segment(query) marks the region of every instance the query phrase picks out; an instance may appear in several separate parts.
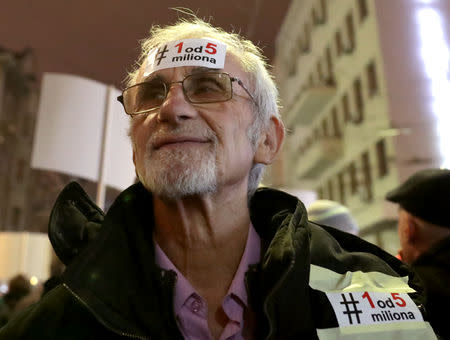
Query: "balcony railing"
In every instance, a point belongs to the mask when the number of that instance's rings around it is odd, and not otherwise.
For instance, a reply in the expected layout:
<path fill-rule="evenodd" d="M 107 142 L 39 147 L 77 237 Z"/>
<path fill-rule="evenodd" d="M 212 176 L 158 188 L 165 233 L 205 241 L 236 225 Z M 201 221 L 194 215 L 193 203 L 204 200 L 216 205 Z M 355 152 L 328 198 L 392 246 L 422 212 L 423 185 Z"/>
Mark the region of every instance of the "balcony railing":
<path fill-rule="evenodd" d="M 344 147 L 342 139 L 338 137 L 323 137 L 317 141 L 303 154 L 298 155 L 298 159 L 296 162 L 296 166 L 295 173 L 298 179 L 307 180 L 313 180 L 319 178 L 323 172 L 343 156 L 344 152 Z"/>
<path fill-rule="evenodd" d="M 325 82 L 320 85 L 315 85 L 302 91 L 296 99 L 294 99 L 293 103 L 287 111 L 285 118 L 287 127 L 291 129 L 298 125 L 309 125 L 313 121 L 317 114 L 319 114 L 327 104 L 331 98 L 336 94 L 336 87 L 333 80 L 329 82 Z"/>

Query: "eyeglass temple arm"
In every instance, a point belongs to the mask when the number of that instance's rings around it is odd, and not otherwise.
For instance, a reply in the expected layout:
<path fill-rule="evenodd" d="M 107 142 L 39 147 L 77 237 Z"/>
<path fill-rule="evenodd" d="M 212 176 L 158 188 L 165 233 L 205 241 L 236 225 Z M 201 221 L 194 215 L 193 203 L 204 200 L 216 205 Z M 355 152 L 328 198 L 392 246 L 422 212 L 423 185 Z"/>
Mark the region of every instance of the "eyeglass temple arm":
<path fill-rule="evenodd" d="M 240 79 L 234 77 L 230 77 L 232 81 L 236 81 L 245 91 L 256 105 L 258 106 L 258 104 L 255 99 L 254 97 L 246 87 Z"/>

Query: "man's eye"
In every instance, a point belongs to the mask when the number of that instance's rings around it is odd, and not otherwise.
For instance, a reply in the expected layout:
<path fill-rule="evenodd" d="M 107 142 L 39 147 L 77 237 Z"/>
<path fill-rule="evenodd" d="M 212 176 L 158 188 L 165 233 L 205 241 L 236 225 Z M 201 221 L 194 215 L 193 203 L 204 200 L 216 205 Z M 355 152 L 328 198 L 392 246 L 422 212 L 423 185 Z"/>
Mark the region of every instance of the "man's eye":
<path fill-rule="evenodd" d="M 136 97 L 135 106 L 136 110 L 142 110 L 151 108 L 160 105 L 163 100 L 164 102 L 165 96 L 165 92 L 164 85 L 160 86 L 156 84 L 146 84 L 141 86 L 137 92 Z"/>
<path fill-rule="evenodd" d="M 149 84 L 144 87 L 143 88 L 141 92 L 141 97 L 144 99 L 160 99 L 165 97 L 165 90 L 163 85 L 161 84 Z"/>
<path fill-rule="evenodd" d="M 165 91 L 163 86 L 143 86 L 138 92 L 137 97 L 138 101 L 145 101 L 143 102 L 150 100 L 159 100 L 164 99 L 165 95 Z"/>
<path fill-rule="evenodd" d="M 195 82 L 194 93 L 198 94 L 198 93 L 219 92 L 223 92 L 224 90 L 223 85 L 215 80 L 213 79 L 206 78 L 204 79 L 199 79 Z"/>
<path fill-rule="evenodd" d="M 154 89 L 146 91 L 145 96 L 145 98 L 150 99 L 164 99 L 165 97 L 165 93 L 164 89 Z"/>

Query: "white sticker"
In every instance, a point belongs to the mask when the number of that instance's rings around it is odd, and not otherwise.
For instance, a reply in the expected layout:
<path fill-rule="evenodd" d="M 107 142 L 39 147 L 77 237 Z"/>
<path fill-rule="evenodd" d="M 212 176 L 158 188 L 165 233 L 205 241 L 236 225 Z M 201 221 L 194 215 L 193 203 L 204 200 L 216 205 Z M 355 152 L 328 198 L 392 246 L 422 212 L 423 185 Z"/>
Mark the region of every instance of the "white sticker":
<path fill-rule="evenodd" d="M 418 308 L 409 296 L 405 293 L 373 292 L 346 292 L 342 293 L 325 293 L 332 305 L 340 327 L 360 325 L 374 325 L 386 323 L 411 322 L 423 321 L 422 315 Z"/>
<path fill-rule="evenodd" d="M 185 39 L 170 42 L 150 51 L 146 59 L 144 78 L 153 72 L 161 69 L 185 66 L 200 66 L 209 68 L 220 69 L 224 67 L 226 52 L 226 45 L 216 40 L 207 38 L 200 39 Z"/>

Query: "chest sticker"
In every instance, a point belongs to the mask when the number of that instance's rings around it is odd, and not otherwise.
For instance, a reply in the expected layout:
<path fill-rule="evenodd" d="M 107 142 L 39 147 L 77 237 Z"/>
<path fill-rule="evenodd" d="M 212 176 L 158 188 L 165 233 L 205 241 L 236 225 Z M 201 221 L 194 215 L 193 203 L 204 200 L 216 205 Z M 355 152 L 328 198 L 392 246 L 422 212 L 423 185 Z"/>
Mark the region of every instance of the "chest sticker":
<path fill-rule="evenodd" d="M 376 325 L 390 323 L 423 321 L 422 314 L 409 296 L 405 293 L 375 292 L 369 292 L 354 292 L 326 293 L 329 300 L 332 305 L 340 327 L 344 327 L 362 325 Z"/>
<path fill-rule="evenodd" d="M 145 65 L 144 78 L 153 72 L 161 69 L 185 66 L 198 66 L 217 69 L 220 69 L 224 67 L 227 46 L 223 43 L 213 39 L 207 38 L 199 39 L 186 39 L 169 42 L 161 46 L 150 51 L 145 61 Z"/>

